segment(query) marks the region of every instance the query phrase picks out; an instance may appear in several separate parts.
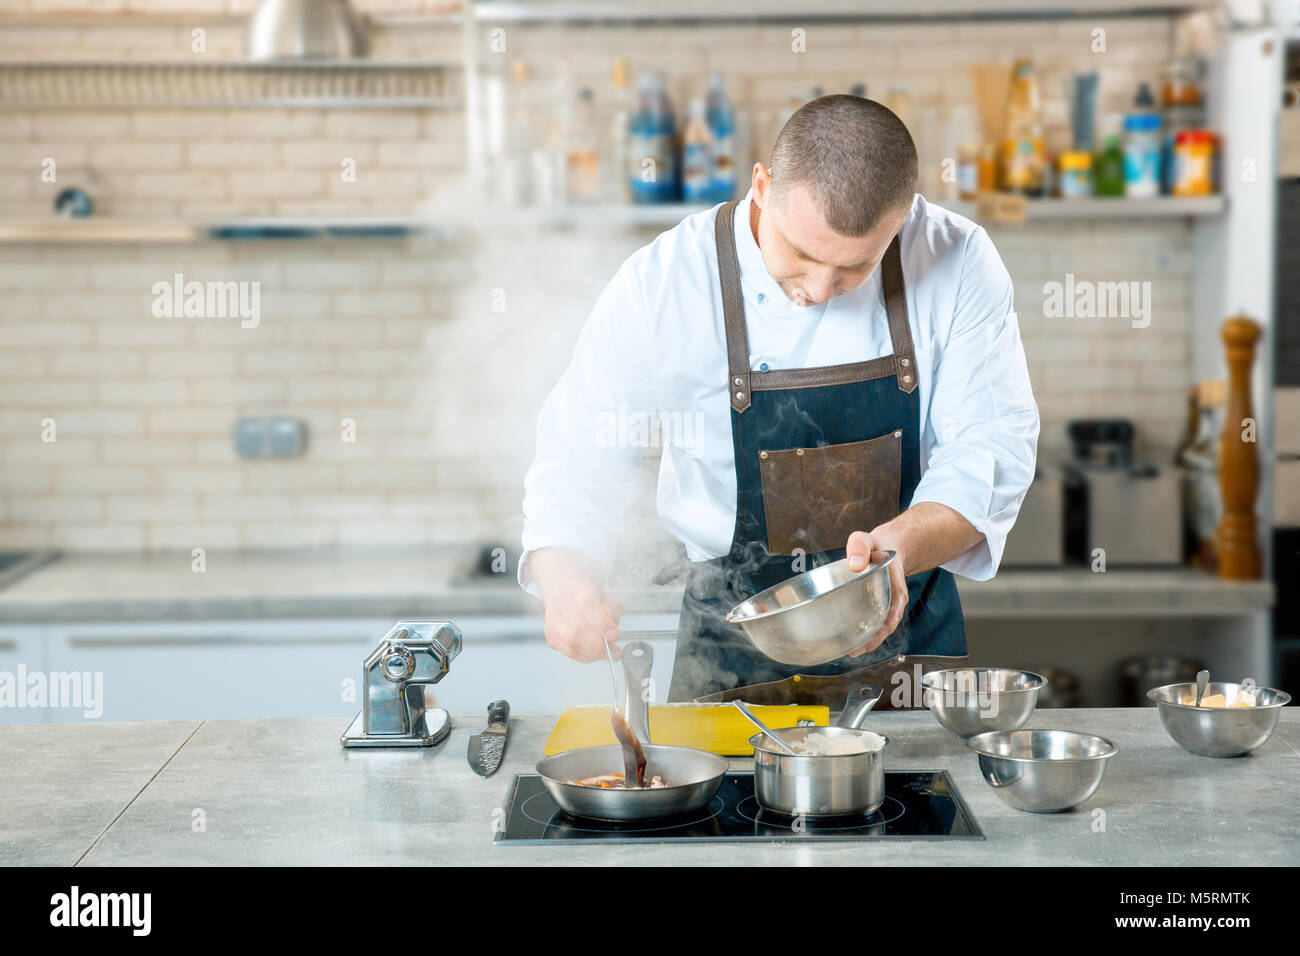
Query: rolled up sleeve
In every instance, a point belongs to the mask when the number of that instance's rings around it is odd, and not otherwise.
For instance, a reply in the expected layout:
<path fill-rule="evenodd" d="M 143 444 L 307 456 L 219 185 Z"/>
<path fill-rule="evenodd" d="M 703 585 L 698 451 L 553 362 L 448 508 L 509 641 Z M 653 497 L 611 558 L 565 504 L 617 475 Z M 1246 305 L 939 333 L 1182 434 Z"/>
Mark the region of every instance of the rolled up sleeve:
<path fill-rule="evenodd" d="M 524 520 L 518 583 L 535 596 L 538 591 L 528 569 L 531 553 L 550 546 L 582 550 L 608 568 L 616 547 L 621 521 L 638 487 L 638 476 L 654 404 L 650 319 L 636 278 L 634 260 L 628 260 L 605 288 L 580 332 L 571 362 L 544 403 L 538 418 L 535 458 L 525 477 Z"/>
<path fill-rule="evenodd" d="M 979 581 L 993 577 L 999 566 L 1008 536 L 1035 471 L 1039 421 L 1014 308 L 1012 281 L 986 232 L 976 229 L 967 241 L 950 333 L 934 357 L 924 448 L 925 468 L 911 503 L 930 501 L 946 505 L 959 513 L 985 537 L 979 544 L 942 566 L 948 570 Z"/>

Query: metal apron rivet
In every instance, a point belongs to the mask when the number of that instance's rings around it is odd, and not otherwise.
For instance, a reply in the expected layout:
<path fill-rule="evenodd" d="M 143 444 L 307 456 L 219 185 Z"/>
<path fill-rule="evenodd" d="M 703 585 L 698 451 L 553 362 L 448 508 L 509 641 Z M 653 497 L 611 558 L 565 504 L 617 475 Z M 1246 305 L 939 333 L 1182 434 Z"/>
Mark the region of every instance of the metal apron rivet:
<path fill-rule="evenodd" d="M 911 375 L 903 375 L 902 380 L 905 384 L 911 382 Z"/>
<path fill-rule="evenodd" d="M 804 456 L 804 450 L 801 448 L 796 450 L 796 455 L 800 457 Z"/>
<path fill-rule="evenodd" d="M 738 386 L 742 384 L 742 378 L 738 377 L 737 376 L 734 380 L 734 384 Z"/>
<path fill-rule="evenodd" d="M 901 366 L 906 367 L 910 365 L 910 360 L 906 358 L 901 358 Z"/>
<path fill-rule="evenodd" d="M 743 400 L 744 396 L 744 391 L 738 391 L 734 394 L 737 400 Z"/>
<path fill-rule="evenodd" d="M 896 438 L 901 438 L 902 434 L 901 430 L 893 432 L 893 436 Z"/>
<path fill-rule="evenodd" d="M 766 460 L 768 457 L 768 451 L 761 451 L 759 458 Z"/>

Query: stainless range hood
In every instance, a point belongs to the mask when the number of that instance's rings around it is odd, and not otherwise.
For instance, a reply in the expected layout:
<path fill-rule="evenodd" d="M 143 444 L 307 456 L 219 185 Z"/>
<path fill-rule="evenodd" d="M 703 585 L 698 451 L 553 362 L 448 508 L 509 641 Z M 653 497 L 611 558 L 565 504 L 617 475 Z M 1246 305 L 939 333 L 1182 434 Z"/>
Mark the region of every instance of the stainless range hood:
<path fill-rule="evenodd" d="M 247 57 L 256 60 L 343 60 L 364 56 L 366 52 L 366 36 L 363 23 L 351 10 L 346 0 L 262 0 L 250 18 L 246 40 Z"/>

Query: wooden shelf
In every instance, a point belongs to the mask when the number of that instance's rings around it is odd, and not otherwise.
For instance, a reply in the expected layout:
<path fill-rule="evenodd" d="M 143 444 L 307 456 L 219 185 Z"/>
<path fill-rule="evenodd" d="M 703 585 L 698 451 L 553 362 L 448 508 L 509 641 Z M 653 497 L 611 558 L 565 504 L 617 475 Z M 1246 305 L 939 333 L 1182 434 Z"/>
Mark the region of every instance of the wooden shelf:
<path fill-rule="evenodd" d="M 610 204 L 588 205 L 563 205 L 514 209 L 499 208 L 484 215 L 482 221 L 510 227 L 634 229 L 671 228 L 687 216 L 711 208 L 706 205 L 674 203 L 658 205 Z M 1218 216 L 1226 212 L 1227 202 L 1223 195 L 1202 197 L 1163 197 L 1147 199 L 1099 198 L 1029 200 L 1027 204 L 1026 222 L 1042 222 L 1077 220 L 1127 220 Z M 978 221 L 975 202 L 937 200 L 938 205 Z"/>
<path fill-rule="evenodd" d="M 180 243 L 213 240 L 402 238 L 419 236 L 450 237 L 460 231 L 455 224 L 407 217 L 293 218 L 238 219 L 200 222 L 137 220 L 87 217 L 82 218 L 35 220 L 0 220 L 0 244 L 114 243 L 135 242 L 158 243 Z"/>

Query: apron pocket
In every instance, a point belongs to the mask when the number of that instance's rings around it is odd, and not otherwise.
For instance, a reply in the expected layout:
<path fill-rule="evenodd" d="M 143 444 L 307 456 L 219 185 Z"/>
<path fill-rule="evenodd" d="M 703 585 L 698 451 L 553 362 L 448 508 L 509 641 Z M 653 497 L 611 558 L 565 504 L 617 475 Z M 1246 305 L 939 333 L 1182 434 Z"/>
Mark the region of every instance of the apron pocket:
<path fill-rule="evenodd" d="M 851 532 L 868 531 L 898 515 L 901 468 L 902 431 L 897 430 L 869 440 L 835 445 L 760 452 L 760 470 L 769 552 L 778 555 L 791 555 L 797 548 L 808 554 L 844 548 Z"/>

